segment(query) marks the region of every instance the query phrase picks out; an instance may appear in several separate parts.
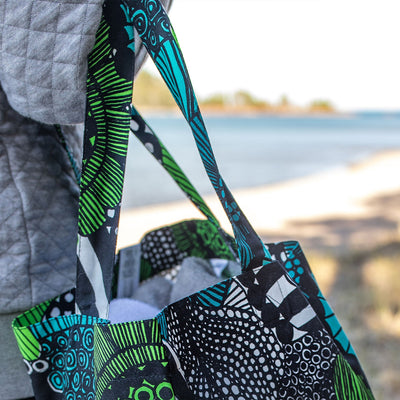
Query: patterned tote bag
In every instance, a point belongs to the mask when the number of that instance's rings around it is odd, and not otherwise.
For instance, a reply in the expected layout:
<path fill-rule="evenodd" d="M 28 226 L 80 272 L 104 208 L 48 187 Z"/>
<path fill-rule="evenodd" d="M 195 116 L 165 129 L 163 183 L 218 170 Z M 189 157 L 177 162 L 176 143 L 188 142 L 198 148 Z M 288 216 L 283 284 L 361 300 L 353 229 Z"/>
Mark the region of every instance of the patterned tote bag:
<path fill-rule="evenodd" d="M 219 173 L 207 134 L 175 35 L 161 7 L 155 17 L 146 14 L 146 2 L 137 1 L 130 11 L 140 30 L 142 40 L 181 109 L 191 128 L 207 173 L 232 224 L 243 269 L 242 274 L 169 305 L 156 317 L 164 347 L 170 361 L 170 380 L 175 398 L 184 399 L 196 398 L 261 399 L 294 398 L 309 399 L 372 399 L 373 396 L 353 350 L 317 285 L 298 243 L 294 242 L 266 245 L 262 243 L 241 211 Z M 139 397 L 143 393 L 149 393 L 149 398 L 163 398 L 156 389 L 156 385 L 139 374 L 133 355 L 129 355 L 132 338 L 130 323 L 118 325 L 95 325 L 95 356 L 96 395 L 101 399 Z"/>
<path fill-rule="evenodd" d="M 211 241 L 215 244 L 219 242 L 222 244 L 216 248 L 223 248 L 224 243 L 230 244 L 230 239 L 221 229 L 217 219 L 199 194 L 156 134 L 134 107 L 132 113 L 131 131 L 143 144 L 166 170 L 186 195 L 209 221 L 194 221 L 189 223 L 208 226 L 211 231 L 216 230 L 222 233 L 220 237 L 213 236 L 211 232 L 207 232 L 207 236 L 212 238 L 208 247 L 200 236 L 195 236 L 188 243 L 187 234 L 174 235 L 175 230 L 170 227 L 161 228 L 145 235 L 140 244 L 143 256 L 141 263 L 141 279 L 145 279 L 160 271 L 157 266 L 151 267 L 150 255 L 147 251 L 150 240 L 156 244 L 156 248 L 161 248 L 164 232 L 171 237 L 176 237 L 177 254 L 177 261 L 172 265 L 165 257 L 160 264 L 164 270 L 179 264 L 186 255 L 199 255 L 205 258 L 212 258 L 217 253 L 210 253 L 211 247 Z M 289 275 L 301 289 L 317 312 L 324 326 L 334 339 L 336 344 L 352 367 L 366 381 L 365 376 L 357 359 L 355 352 L 334 313 L 319 288 L 299 243 L 295 241 L 287 241 L 280 243 L 270 243 L 266 245 L 272 257 L 280 262 L 284 267 Z M 203 253 L 196 252 L 194 248 L 196 243 L 203 243 Z M 228 252 L 219 251 L 218 256 L 222 258 L 231 259 Z M 179 223 L 176 227 L 185 229 L 185 223 Z M 185 245 L 179 243 L 179 238 L 183 238 Z M 185 252 L 189 248 L 193 249 L 193 253 Z M 128 252 L 130 248 L 121 250 Z M 221 238 L 228 238 L 223 242 Z M 229 248 L 235 247 L 232 243 Z M 232 249 L 233 254 L 237 252 Z"/>
<path fill-rule="evenodd" d="M 168 306 L 152 319 L 112 325 L 105 319 L 110 298 L 117 219 L 123 179 L 123 168 L 126 145 L 125 123 L 121 125 L 121 115 L 126 115 L 122 103 L 116 106 L 118 95 L 125 90 L 124 81 L 112 85 L 108 119 L 100 111 L 107 96 L 88 98 L 87 132 L 93 132 L 85 138 L 84 160 L 81 186 L 76 301 L 78 313 L 74 313 L 72 292 L 45 303 L 19 317 L 14 323 L 15 333 L 32 378 L 37 398 L 158 399 L 329 399 L 374 399 L 353 350 L 317 286 L 304 256 L 296 241 L 266 246 L 254 231 L 234 199 L 219 172 L 176 37 L 163 8 L 157 0 L 134 0 L 121 2 L 128 37 L 134 26 L 175 98 L 190 126 L 207 173 L 232 225 L 242 269 L 241 274 L 185 298 Z M 114 47 L 110 45 L 110 52 L 94 52 L 96 60 L 113 58 Z M 108 88 L 106 66 L 98 70 Z M 108 41 L 99 34 L 98 43 L 103 45 Z"/>
<path fill-rule="evenodd" d="M 312 306 L 316 311 L 324 326 L 334 339 L 336 344 L 352 367 L 367 382 L 353 348 L 329 304 L 324 297 L 319 287 L 299 243 L 295 241 L 286 241 L 279 243 L 271 243 L 265 244 L 273 259 L 279 261 L 284 267 L 288 274 L 300 288 Z M 210 225 L 209 230 L 222 233 L 220 237 L 213 236 L 209 242 L 208 249 L 200 236 L 194 237 L 191 246 L 186 245 L 187 249 L 195 247 L 194 242 L 204 243 L 202 257 L 207 258 L 218 256 L 222 258 L 231 259 L 228 252 L 223 252 L 224 244 L 228 244 L 232 254 L 237 255 L 237 250 L 230 237 L 222 230 L 218 221 L 201 196 L 197 191 L 152 129 L 133 107 L 132 118 L 134 129 L 131 123 L 131 130 L 166 170 L 186 195 L 209 221 L 191 221 L 190 224 L 197 224 L 205 226 Z M 146 252 L 150 239 L 154 242 L 154 238 L 162 237 L 160 230 L 162 231 L 171 229 L 171 227 L 164 227 L 145 235 L 140 244 L 143 248 L 144 257 L 141 261 L 142 265 L 141 279 L 146 279 L 149 270 L 153 271 L 151 275 L 158 272 L 157 268 L 146 267 L 149 263 L 149 256 Z M 179 252 L 178 261 L 174 265 L 181 261 L 185 255 L 200 255 L 195 250 L 191 253 L 185 253 L 186 248 Z M 222 243 L 216 248 L 221 248 L 221 251 L 207 254 L 211 249 L 211 241 Z M 163 260 L 163 268 L 167 269 L 173 267 L 167 260 Z M 178 243 L 181 236 L 187 243 L 187 235 L 176 235 Z M 176 223 L 176 227 L 185 229 L 183 225 L 188 222 Z M 161 247 L 163 243 L 155 241 Z M 207 232 L 207 236 L 212 235 L 211 232 Z M 182 246 L 177 243 L 178 249 Z M 175 229 L 172 229 L 172 236 Z"/>

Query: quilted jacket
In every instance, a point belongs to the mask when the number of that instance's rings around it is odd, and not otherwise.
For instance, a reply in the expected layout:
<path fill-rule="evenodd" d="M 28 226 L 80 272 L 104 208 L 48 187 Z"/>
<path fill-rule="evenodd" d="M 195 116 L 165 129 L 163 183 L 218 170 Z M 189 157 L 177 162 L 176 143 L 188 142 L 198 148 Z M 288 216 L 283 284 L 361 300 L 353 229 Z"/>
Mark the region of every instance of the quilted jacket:
<path fill-rule="evenodd" d="M 41 124 L 20 115 L 10 107 L 4 92 L 0 85 L 0 338 L 0 367 L 2 371 L 0 375 L 0 398 L 5 400 L 23 398 L 33 395 L 28 376 L 11 329 L 11 321 L 17 314 L 74 286 L 76 257 L 77 212 L 79 189 L 68 158 L 58 138 L 54 126 Z M 80 159 L 82 126 L 64 127 L 64 132 L 76 158 Z"/>
<path fill-rule="evenodd" d="M 74 286 L 76 254 L 77 216 L 77 205 L 79 190 L 70 162 L 53 126 L 41 124 L 20 115 L 10 107 L 3 91 L 0 86 L 0 278 L 0 313 L 23 311 Z M 80 159 L 81 137 L 82 126 L 71 126 L 63 128 L 76 159 Z"/>
<path fill-rule="evenodd" d="M 102 0 L 0 0 L 0 102 L 0 313 L 24 310 L 73 286 L 74 282 L 78 187 L 66 154 L 57 138 L 55 129 L 51 124 L 76 124 L 64 128 L 64 132 L 77 160 L 81 158 L 82 126 L 77 124 L 84 121 L 87 56 L 94 43 L 96 30 L 101 16 Z M 145 60 L 146 52 L 137 34 L 135 68 L 137 72 Z M 166 9 L 170 8 L 172 0 L 162 0 Z"/>
<path fill-rule="evenodd" d="M 0 0 L 0 81 L 12 107 L 21 114 L 37 121 L 49 124 L 75 124 L 84 122 L 87 63 L 87 56 L 93 46 L 98 25 L 101 17 L 103 0 Z M 138 35 L 135 35 L 136 58 L 135 63 L 135 73 L 137 73 L 145 60 L 147 53 Z M 168 11 L 173 0 L 162 0 L 164 6 Z"/>
<path fill-rule="evenodd" d="M 103 0 L 0 0 L 0 81 L 12 107 L 21 114 L 41 122 L 52 124 L 71 124 L 82 123 L 84 119 L 87 63 L 87 56 L 94 43 L 96 31 L 100 21 Z"/>

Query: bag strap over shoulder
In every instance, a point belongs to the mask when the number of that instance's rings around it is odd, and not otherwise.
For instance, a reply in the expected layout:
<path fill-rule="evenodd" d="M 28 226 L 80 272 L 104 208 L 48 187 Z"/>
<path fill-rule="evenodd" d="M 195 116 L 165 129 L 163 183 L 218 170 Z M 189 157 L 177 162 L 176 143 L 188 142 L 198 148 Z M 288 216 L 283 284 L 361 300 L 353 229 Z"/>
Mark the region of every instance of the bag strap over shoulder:
<path fill-rule="evenodd" d="M 88 58 L 87 96 L 82 171 L 80 186 L 77 257 L 77 287 L 76 294 L 77 312 L 94 316 L 107 317 L 109 303 L 111 296 L 112 274 L 115 255 L 116 239 L 124 177 L 125 164 L 128 142 L 134 66 L 134 32 L 126 1 L 106 0 L 103 6 L 103 15 L 97 32 L 95 45 Z"/>
<path fill-rule="evenodd" d="M 206 172 L 221 202 L 233 228 L 238 247 L 240 257 L 244 270 L 262 265 L 271 262 L 271 256 L 261 240 L 257 235 L 238 205 L 219 172 L 206 129 L 181 51 L 167 14 L 158 0 L 154 1 L 150 16 L 146 6 L 147 2 L 143 0 L 132 0 L 129 4 L 129 13 L 140 36 L 149 53 L 188 123 L 191 129 Z"/>

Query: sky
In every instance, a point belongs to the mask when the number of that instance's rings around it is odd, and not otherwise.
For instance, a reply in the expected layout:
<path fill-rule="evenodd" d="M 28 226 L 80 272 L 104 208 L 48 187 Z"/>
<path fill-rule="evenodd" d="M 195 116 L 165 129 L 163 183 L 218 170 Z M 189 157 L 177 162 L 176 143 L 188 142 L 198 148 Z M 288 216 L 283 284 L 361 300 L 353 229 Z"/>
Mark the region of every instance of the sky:
<path fill-rule="evenodd" d="M 247 90 L 261 99 L 276 103 L 285 94 L 292 103 L 303 106 L 316 99 L 328 99 L 338 110 L 400 110 L 400 0 L 174 0 L 169 14 L 179 41 L 198 97 L 204 97 L 217 92 L 231 93 L 240 89 Z"/>

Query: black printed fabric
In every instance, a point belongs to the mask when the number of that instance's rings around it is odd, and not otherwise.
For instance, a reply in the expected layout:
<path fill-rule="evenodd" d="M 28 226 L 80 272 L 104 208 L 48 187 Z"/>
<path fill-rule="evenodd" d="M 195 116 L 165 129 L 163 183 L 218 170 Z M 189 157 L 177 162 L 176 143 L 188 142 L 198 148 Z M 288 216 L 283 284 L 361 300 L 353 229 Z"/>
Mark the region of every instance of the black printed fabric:
<path fill-rule="evenodd" d="M 217 258 L 231 260 L 235 260 L 235 254 L 232 239 L 224 233 L 208 220 L 188 220 L 152 231 L 145 235 L 141 241 L 141 272 L 140 276 L 141 280 L 145 279 L 153 275 L 172 268 L 182 263 L 184 258 L 192 256 L 206 259 Z"/>
<path fill-rule="evenodd" d="M 191 296 L 167 307 L 158 317 L 164 342 L 170 353 L 170 359 L 175 361 L 175 380 L 185 383 L 174 387 L 176 397 L 183 398 L 188 391 L 196 399 L 228 399 L 232 400 L 263 399 L 373 399 L 372 394 L 361 377 L 354 372 L 342 355 L 331 335 L 324 328 L 317 315 L 304 296 L 277 262 L 244 273 Z"/>
<path fill-rule="evenodd" d="M 175 386 L 175 395 L 180 398 L 187 396 L 188 391 L 196 399 L 207 398 L 236 400 L 257 399 L 373 399 L 372 394 L 362 377 L 353 370 L 335 342 L 333 332 L 327 330 L 317 314 L 321 312 L 321 302 L 314 302 L 315 310 L 309 299 L 308 289 L 315 296 L 315 288 L 302 279 L 302 288 L 297 275 L 302 275 L 301 266 L 291 271 L 270 250 L 260 239 L 246 218 L 220 174 L 177 39 L 165 13 L 155 5 L 150 16 L 146 11 L 151 2 L 143 0 L 135 0 L 130 11 L 140 23 L 139 35 L 179 106 L 191 129 L 206 171 L 232 225 L 244 274 L 223 282 L 168 306 L 158 317 L 164 341 L 176 366 L 175 381 L 183 383 Z"/>
<path fill-rule="evenodd" d="M 299 243 L 294 240 L 266 245 L 268 249 L 274 258 L 280 262 L 289 276 L 298 286 L 303 293 L 307 298 L 310 304 L 316 312 L 324 327 L 329 333 L 340 350 L 343 356 L 359 376 L 363 378 L 365 385 L 369 386 L 367 380 L 354 350 L 340 323 L 332 309 L 322 293 L 313 274 Z"/>

